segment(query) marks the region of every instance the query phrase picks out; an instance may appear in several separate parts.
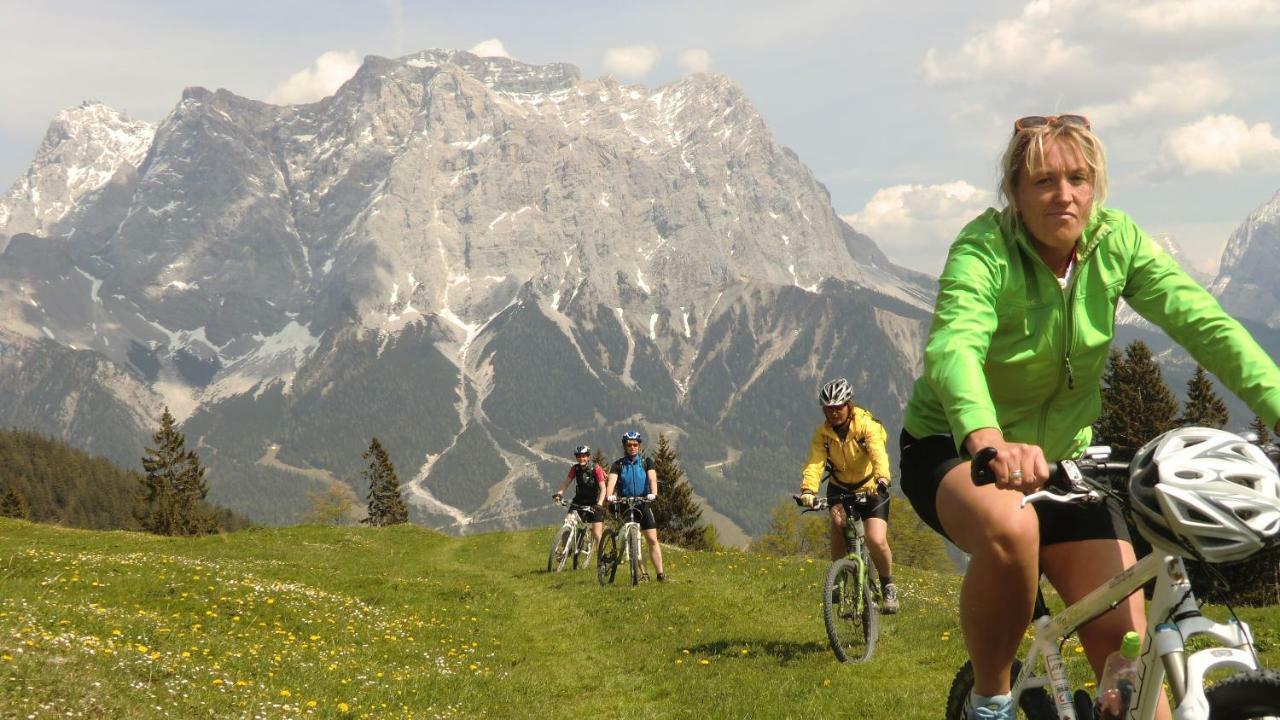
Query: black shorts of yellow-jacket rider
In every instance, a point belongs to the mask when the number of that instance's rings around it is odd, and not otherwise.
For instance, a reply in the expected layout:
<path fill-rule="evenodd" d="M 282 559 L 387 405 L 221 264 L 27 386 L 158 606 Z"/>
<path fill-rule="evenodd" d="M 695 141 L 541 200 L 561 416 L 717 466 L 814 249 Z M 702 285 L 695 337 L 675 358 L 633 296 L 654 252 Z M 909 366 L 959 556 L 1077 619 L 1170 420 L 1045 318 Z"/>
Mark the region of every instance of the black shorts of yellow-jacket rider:
<path fill-rule="evenodd" d="M 864 523 L 870 518 L 876 518 L 888 522 L 890 503 L 890 496 L 887 490 L 882 492 L 875 482 L 868 483 L 858 491 L 853 491 L 829 480 L 827 484 L 826 497 L 830 507 L 843 503 L 845 507 L 858 515 Z M 857 494 L 856 499 L 845 500 L 848 496 Z"/>

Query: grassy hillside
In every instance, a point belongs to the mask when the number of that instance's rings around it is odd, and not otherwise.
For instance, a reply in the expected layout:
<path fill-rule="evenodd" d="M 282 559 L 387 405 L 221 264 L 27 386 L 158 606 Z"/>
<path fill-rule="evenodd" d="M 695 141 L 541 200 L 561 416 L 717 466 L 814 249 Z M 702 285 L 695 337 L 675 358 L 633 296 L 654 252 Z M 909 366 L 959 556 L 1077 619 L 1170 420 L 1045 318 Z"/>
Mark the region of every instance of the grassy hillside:
<path fill-rule="evenodd" d="M 6 717 L 142 718 L 293 717 L 781 717 L 938 718 L 953 671 L 964 658 L 953 610 L 958 578 L 899 569 L 904 612 L 887 620 L 876 660 L 868 666 L 840 666 L 827 649 L 818 598 L 824 563 L 746 555 L 667 551 L 673 583 L 599 588 L 590 573 L 541 573 L 551 529 L 452 538 L 409 526 L 389 529 L 300 527 L 173 540 L 125 532 L 90 532 L 0 519 L 0 707 Z M 1242 612 L 1255 627 L 1270 665 L 1280 664 L 1280 609 Z"/>

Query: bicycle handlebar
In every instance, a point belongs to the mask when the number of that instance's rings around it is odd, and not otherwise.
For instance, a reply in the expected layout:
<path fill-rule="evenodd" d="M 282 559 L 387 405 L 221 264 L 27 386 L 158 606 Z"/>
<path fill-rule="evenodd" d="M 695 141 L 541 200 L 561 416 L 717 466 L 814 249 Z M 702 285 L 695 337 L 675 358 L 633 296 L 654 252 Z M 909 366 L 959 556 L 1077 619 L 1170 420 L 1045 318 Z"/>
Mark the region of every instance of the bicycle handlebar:
<path fill-rule="evenodd" d="M 1120 461 L 1100 460 L 1091 459 L 1086 457 L 1075 460 L 1064 460 L 1052 465 L 1045 486 L 1068 492 L 1081 491 L 1081 481 L 1092 480 L 1096 481 L 1107 477 L 1118 477 L 1127 475 L 1129 471 L 1129 463 Z M 996 458 L 997 450 L 991 446 L 980 450 L 976 453 L 971 464 L 971 477 L 975 486 L 994 484 L 997 480 L 990 468 L 990 463 Z"/>
<path fill-rule="evenodd" d="M 813 506 L 804 506 L 801 494 L 793 494 L 792 497 L 798 506 L 804 508 L 801 512 L 814 512 L 828 509 L 831 505 L 832 500 L 842 504 L 848 501 L 855 501 L 867 499 L 875 495 L 872 490 L 858 492 L 841 494 L 833 498 L 829 497 L 815 497 Z"/>

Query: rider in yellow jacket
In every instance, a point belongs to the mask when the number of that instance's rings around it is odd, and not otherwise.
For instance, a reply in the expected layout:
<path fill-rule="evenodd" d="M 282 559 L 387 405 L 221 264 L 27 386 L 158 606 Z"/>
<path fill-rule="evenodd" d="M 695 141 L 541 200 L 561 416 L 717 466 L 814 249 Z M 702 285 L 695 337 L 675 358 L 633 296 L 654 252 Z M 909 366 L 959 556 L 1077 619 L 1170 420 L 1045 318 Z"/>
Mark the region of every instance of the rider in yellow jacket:
<path fill-rule="evenodd" d="M 832 560 L 843 557 L 848 551 L 844 537 L 846 508 L 857 512 L 863 520 L 867 545 L 879 575 L 883 592 L 883 610 L 887 615 L 897 612 L 899 605 L 897 589 L 892 579 L 892 555 L 887 540 L 887 526 L 889 507 L 890 466 L 885 449 L 886 433 L 882 425 L 867 411 L 854 405 L 852 388 L 843 377 L 823 385 L 819 398 L 826 420 L 814 431 L 807 459 L 802 471 L 801 500 L 807 507 L 812 507 L 825 472 L 829 477 L 827 496 L 832 521 L 830 539 Z"/>

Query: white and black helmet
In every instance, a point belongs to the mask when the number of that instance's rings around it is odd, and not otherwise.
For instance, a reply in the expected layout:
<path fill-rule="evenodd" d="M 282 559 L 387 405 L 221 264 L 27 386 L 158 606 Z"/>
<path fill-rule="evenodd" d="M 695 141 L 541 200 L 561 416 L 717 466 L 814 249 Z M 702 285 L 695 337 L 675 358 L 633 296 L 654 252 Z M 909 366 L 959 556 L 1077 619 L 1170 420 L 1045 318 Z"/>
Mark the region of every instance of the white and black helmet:
<path fill-rule="evenodd" d="M 836 406 L 853 402 L 853 388 L 845 378 L 838 378 L 823 385 L 819 394 L 820 404 L 824 406 Z"/>
<path fill-rule="evenodd" d="M 1130 466 L 1130 496 L 1135 522 L 1144 536 L 1165 552 L 1191 557 L 1190 547 L 1209 562 L 1226 562 L 1242 559 L 1280 539 L 1280 474 L 1260 448 L 1229 432 L 1209 428 L 1194 427 L 1168 431 L 1140 448 Z"/>

